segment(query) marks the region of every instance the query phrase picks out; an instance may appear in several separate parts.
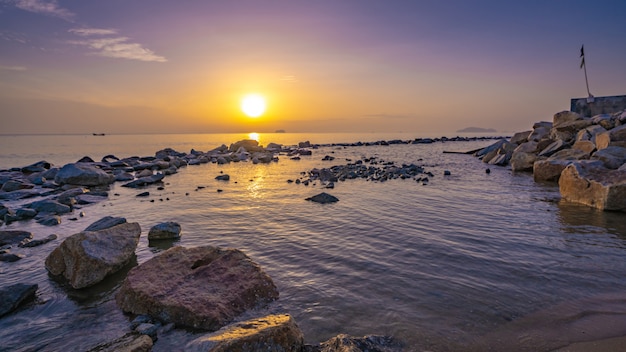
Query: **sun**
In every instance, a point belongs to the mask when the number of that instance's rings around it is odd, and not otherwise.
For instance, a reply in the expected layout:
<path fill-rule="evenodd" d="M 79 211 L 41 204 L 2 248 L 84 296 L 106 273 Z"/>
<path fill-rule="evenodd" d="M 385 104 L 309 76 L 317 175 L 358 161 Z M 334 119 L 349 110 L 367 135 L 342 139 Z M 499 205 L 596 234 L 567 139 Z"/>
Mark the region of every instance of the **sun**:
<path fill-rule="evenodd" d="M 264 97 L 258 94 L 248 94 L 242 98 L 240 105 L 242 112 L 249 117 L 254 118 L 261 116 L 265 112 L 266 108 L 266 102 Z"/>

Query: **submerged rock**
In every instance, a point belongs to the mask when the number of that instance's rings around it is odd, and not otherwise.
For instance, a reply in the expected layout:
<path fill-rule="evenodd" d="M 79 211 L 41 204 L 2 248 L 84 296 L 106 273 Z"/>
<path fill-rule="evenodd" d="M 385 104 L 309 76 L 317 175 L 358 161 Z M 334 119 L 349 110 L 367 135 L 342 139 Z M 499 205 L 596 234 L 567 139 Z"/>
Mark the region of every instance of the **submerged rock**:
<path fill-rule="evenodd" d="M 261 268 L 242 252 L 236 249 L 225 249 L 209 246 L 190 248 L 174 247 L 165 251 L 130 271 L 116 297 L 116 301 L 123 311 L 135 314 L 148 314 L 164 322 L 171 322 L 177 325 L 208 330 L 216 330 L 230 322 L 238 315 L 259 304 L 278 299 L 278 291 L 271 279 Z"/>
<path fill-rule="evenodd" d="M 304 339 L 301 331 L 291 316 L 286 314 L 280 315 L 272 315 L 240 322 L 229 325 L 213 333 L 205 335 L 190 342 L 185 347 L 184 352 L 204 352 L 208 351 L 215 352 L 244 351 L 289 352 L 300 352 L 304 345 Z"/>
<path fill-rule="evenodd" d="M 0 317 L 13 311 L 26 302 L 35 298 L 35 295 L 38 288 L 38 284 L 28 284 L 18 283 L 6 287 L 0 288 Z"/>
<path fill-rule="evenodd" d="M 153 342 L 149 336 L 136 333 L 129 333 L 113 341 L 99 345 L 87 351 L 89 352 L 148 352 L 152 350 Z"/>
<path fill-rule="evenodd" d="M 107 276 L 119 270 L 131 261 L 135 254 L 135 250 L 141 233 L 139 223 L 125 223 L 98 231 L 86 231 L 75 234 L 65 239 L 57 248 L 52 251 L 45 261 L 46 268 L 52 275 L 65 277 L 73 288 L 78 289 L 94 285 L 101 281 Z"/>
<path fill-rule="evenodd" d="M 324 204 L 328 203 L 332 203 L 340 200 L 336 197 L 324 192 L 321 193 L 311 197 L 306 198 L 305 200 L 311 201 Z"/>

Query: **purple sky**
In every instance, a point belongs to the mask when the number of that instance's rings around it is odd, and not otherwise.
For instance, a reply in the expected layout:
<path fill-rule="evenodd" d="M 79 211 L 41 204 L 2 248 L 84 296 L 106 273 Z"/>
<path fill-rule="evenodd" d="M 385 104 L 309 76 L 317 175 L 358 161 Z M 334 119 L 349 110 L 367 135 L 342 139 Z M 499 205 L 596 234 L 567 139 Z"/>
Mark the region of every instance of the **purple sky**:
<path fill-rule="evenodd" d="M 270 132 L 280 128 L 292 132 L 452 132 L 468 126 L 489 127 L 505 132 L 529 129 L 535 121 L 551 120 L 554 113 L 569 108 L 569 98 L 587 96 L 583 71 L 579 69 L 579 48 L 584 42 L 591 92 L 596 96 L 626 94 L 626 1 L 389 1 L 349 0 L 297 1 L 168 1 L 0 0 L 0 133 L 58 133 L 247 132 Z M 259 119 L 249 119 L 240 112 L 239 99 L 248 92 L 265 95 L 269 110 Z"/>

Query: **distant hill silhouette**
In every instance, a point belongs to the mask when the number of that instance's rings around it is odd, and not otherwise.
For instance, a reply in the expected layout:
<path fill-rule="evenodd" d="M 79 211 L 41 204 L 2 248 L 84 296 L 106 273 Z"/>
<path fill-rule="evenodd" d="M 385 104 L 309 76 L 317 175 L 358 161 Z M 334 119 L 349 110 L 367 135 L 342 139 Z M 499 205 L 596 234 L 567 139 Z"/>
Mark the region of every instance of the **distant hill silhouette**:
<path fill-rule="evenodd" d="M 490 128 L 470 127 L 465 128 L 460 130 L 458 130 L 455 132 L 462 133 L 490 133 L 497 132 L 497 130 Z"/>

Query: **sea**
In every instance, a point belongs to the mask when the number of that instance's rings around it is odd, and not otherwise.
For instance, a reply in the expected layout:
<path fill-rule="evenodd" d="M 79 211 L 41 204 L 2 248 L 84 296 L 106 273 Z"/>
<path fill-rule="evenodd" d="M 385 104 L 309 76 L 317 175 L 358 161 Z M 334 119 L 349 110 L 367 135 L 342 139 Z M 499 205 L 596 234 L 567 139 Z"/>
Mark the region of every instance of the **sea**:
<path fill-rule="evenodd" d="M 281 296 L 276 301 L 243 314 L 238 320 L 276 313 L 291 314 L 303 332 L 306 344 L 316 344 L 342 333 L 352 336 L 387 335 L 402 344 L 404 351 L 551 351 L 575 342 L 626 335 L 626 213 L 603 212 L 561 200 L 557 184 L 534 182 L 530 173 L 513 173 L 509 167 L 488 165 L 471 155 L 455 153 L 489 146 L 494 140 L 448 141 L 431 143 L 353 146 L 343 144 L 436 137 L 409 133 L 381 134 L 331 134 L 259 133 L 253 134 L 73 135 L 0 135 L 0 169 L 25 166 L 44 159 L 58 167 L 87 156 L 99 161 L 103 156 L 151 156 L 167 147 L 181 152 L 206 151 L 244 139 L 292 145 L 305 141 L 322 145 L 297 161 L 284 154 L 269 164 L 242 162 L 220 165 L 211 163 L 180 168 L 178 173 L 165 178 L 162 191 L 156 185 L 139 190 L 112 184 L 107 201 L 81 207 L 62 217 L 60 226 L 47 227 L 30 220 L 0 225 L 0 230 L 28 230 L 38 239 L 56 233 L 59 239 L 35 248 L 10 248 L 25 258 L 13 263 L 0 262 L 0 288 L 17 283 L 38 283 L 37 301 L 0 318 L 0 351 L 84 351 L 129 333 L 131 319 L 117 307 L 114 297 L 129 267 L 92 288 L 75 290 L 49 276 L 43 264 L 46 257 L 63 240 L 104 216 L 120 216 L 141 225 L 142 233 L 136 252 L 137 266 L 172 246 L 194 247 L 208 245 L 240 249 L 261 266 L 277 286 Z M 357 179 L 337 182 L 332 190 L 316 182 L 307 185 L 288 182 L 306 178 L 307 171 L 373 158 L 382 163 L 417 164 L 433 174 L 428 183 L 403 178 L 379 182 Z M 176 328 L 160 334 L 152 351 L 177 351 L 204 332 Z M 179 222 L 183 230 L 180 240 L 155 247 L 146 240 L 150 227 L 165 221 Z M 334 204 L 320 204 L 304 200 L 324 191 L 340 199 Z M 231 176 L 228 182 L 214 179 L 223 172 Z M 8 207 L 17 207 L 29 200 L 3 203 Z M 135 197 L 142 191 L 150 191 L 149 198 Z"/>

